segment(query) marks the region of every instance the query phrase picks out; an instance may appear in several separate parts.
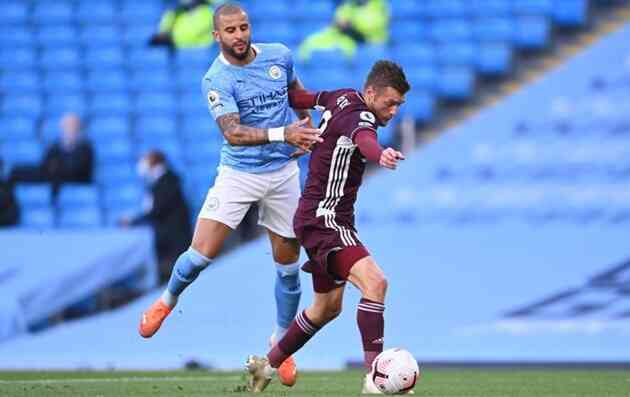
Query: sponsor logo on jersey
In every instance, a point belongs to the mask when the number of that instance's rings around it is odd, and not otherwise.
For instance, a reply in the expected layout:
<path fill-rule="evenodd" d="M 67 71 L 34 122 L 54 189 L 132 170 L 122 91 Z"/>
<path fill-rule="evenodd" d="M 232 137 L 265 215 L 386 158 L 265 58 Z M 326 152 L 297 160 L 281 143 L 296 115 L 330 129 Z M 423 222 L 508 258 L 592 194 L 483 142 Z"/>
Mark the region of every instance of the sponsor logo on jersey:
<path fill-rule="evenodd" d="M 268 71 L 269 76 L 273 79 L 276 80 L 280 79 L 282 76 L 282 72 L 280 68 L 276 65 L 274 65 L 270 67 Z"/>
<path fill-rule="evenodd" d="M 360 114 L 360 118 L 365 121 L 374 124 L 376 123 L 376 119 L 373 113 L 366 111 L 362 111 Z"/>
<path fill-rule="evenodd" d="M 207 95 L 208 103 L 209 108 L 212 110 L 223 106 L 223 105 L 220 101 L 220 96 L 217 91 L 210 90 Z"/>
<path fill-rule="evenodd" d="M 348 137 L 344 135 L 341 135 L 337 141 L 337 146 L 344 147 L 351 147 L 355 146 L 352 140 Z"/>

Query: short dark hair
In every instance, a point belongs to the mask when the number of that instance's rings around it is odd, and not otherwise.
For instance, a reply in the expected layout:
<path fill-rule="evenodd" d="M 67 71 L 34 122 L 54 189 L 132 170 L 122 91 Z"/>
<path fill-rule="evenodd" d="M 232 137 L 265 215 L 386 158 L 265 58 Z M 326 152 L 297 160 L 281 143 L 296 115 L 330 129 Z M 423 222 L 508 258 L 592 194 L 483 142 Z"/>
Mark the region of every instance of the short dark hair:
<path fill-rule="evenodd" d="M 385 60 L 378 60 L 373 66 L 367 77 L 365 84 L 365 87 L 372 86 L 377 89 L 388 87 L 392 87 L 402 95 L 406 94 L 410 89 L 410 85 L 407 80 L 403 70 L 401 66 L 391 61 Z"/>
<path fill-rule="evenodd" d="M 218 23 L 221 16 L 226 15 L 233 15 L 238 13 L 245 12 L 243 8 L 238 3 L 232 2 L 228 2 L 223 4 L 216 8 L 214 12 L 213 19 L 214 30 L 217 30 Z"/>

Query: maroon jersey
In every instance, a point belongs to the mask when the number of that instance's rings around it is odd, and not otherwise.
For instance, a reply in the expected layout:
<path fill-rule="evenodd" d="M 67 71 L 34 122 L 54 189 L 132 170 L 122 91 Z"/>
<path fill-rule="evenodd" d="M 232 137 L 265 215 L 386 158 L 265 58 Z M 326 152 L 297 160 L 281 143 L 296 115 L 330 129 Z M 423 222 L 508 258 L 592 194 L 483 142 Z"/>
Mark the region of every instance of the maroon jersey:
<path fill-rule="evenodd" d="M 323 113 L 320 128 L 324 141 L 316 145 L 312 152 L 309 164 L 309 173 L 296 215 L 296 222 L 300 218 L 308 223 L 308 219 L 323 217 L 327 227 L 340 231 L 345 245 L 357 245 L 356 232 L 354 232 L 354 206 L 365 168 L 365 160 L 354 141 L 355 134 L 363 129 L 376 133 L 377 127 L 376 117 L 367 107 L 361 94 L 352 88 L 328 92 L 324 91 L 317 94 L 316 105 Z M 350 228 L 348 231 L 338 230 Z"/>

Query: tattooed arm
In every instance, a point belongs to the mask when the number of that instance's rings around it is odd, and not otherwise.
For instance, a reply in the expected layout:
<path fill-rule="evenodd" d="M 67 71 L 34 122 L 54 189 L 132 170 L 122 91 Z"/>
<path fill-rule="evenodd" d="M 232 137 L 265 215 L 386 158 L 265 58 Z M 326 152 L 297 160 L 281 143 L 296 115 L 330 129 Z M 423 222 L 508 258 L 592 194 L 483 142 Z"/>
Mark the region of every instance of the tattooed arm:
<path fill-rule="evenodd" d="M 262 145 L 270 142 L 268 129 L 257 128 L 241 125 L 239 113 L 229 113 L 217 118 L 217 122 L 225 138 L 231 145 L 246 146 Z M 310 120 L 302 119 L 284 127 L 284 139 L 287 143 L 307 151 L 313 143 L 322 142 L 317 129 L 306 127 L 305 124 Z"/>
<path fill-rule="evenodd" d="M 257 128 L 245 126 L 240 124 L 240 117 L 238 113 L 228 113 L 218 118 L 217 122 L 226 140 L 232 145 L 245 146 L 260 145 L 269 143 L 268 133 L 268 129 Z"/>

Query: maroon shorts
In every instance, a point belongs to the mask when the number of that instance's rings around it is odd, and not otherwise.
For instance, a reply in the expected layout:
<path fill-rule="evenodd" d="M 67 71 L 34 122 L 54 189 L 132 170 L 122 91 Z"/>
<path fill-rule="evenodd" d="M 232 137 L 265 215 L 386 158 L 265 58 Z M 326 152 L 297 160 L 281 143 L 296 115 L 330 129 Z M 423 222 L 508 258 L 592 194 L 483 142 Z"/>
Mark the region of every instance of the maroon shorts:
<path fill-rule="evenodd" d="M 298 213 L 294 219 L 294 227 L 297 239 L 305 249 L 309 258 L 301 269 L 312 274 L 314 291 L 320 293 L 325 293 L 344 285 L 348 277 L 351 267 L 359 260 L 370 255 L 357 236 L 355 226 L 326 220 L 322 217 L 301 217 Z"/>

